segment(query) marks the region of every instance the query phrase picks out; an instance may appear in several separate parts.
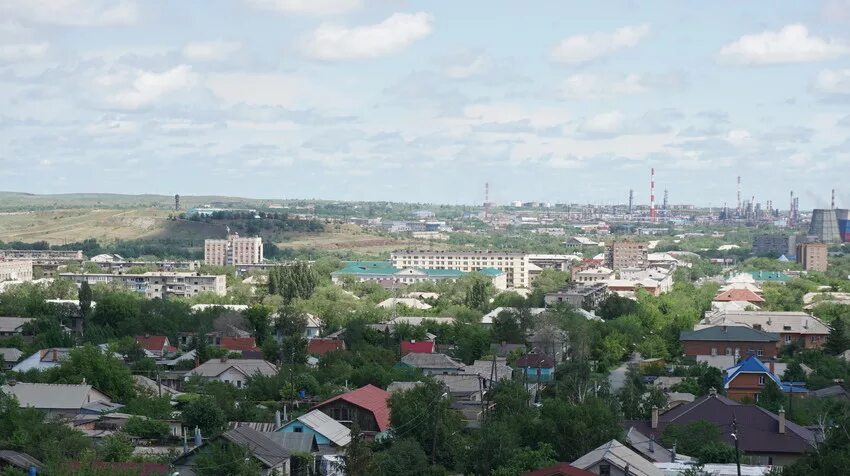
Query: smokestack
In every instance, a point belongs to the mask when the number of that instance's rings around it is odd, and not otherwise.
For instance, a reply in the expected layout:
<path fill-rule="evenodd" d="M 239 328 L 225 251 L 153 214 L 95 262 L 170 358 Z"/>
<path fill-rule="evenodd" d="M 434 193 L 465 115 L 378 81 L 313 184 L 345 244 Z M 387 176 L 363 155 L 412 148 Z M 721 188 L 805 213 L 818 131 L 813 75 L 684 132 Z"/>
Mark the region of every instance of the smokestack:
<path fill-rule="evenodd" d="M 657 429 L 658 427 L 659 414 L 659 410 L 657 406 L 653 406 L 652 408 L 651 419 L 651 428 L 653 429 Z"/>
<path fill-rule="evenodd" d="M 650 222 L 655 223 L 656 221 L 655 198 L 655 192 L 654 194 L 655 186 L 655 173 L 654 166 L 651 170 L 650 196 Z"/>
<path fill-rule="evenodd" d="M 784 408 L 780 408 L 779 413 L 778 411 L 779 420 L 778 424 L 779 424 L 778 432 L 781 434 L 785 434 L 786 421 Z"/>
<path fill-rule="evenodd" d="M 633 205 L 634 193 L 633 189 L 630 189 L 629 192 L 628 212 L 629 215 L 631 215 L 633 210 Z"/>
<path fill-rule="evenodd" d="M 742 212 L 741 191 L 741 177 L 737 175 L 737 212 L 739 216 L 740 216 Z"/>
<path fill-rule="evenodd" d="M 832 189 L 831 192 L 831 209 L 835 209 L 835 189 Z"/>

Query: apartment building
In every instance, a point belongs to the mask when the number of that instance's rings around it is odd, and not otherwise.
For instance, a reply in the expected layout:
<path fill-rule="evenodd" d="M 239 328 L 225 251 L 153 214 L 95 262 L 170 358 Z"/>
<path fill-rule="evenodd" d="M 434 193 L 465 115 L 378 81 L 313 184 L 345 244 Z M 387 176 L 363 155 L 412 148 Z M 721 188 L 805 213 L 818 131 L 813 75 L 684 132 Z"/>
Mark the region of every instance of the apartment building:
<path fill-rule="evenodd" d="M 48 250 L 0 250 L 0 259 L 13 260 L 49 261 L 67 260 L 71 261 L 84 259 L 82 251 Z"/>
<path fill-rule="evenodd" d="M 802 243 L 797 246 L 797 250 L 796 257 L 797 263 L 801 264 L 806 271 L 812 271 L 825 272 L 827 269 L 827 262 L 828 248 L 825 243 Z"/>
<path fill-rule="evenodd" d="M 32 281 L 33 277 L 33 262 L 28 260 L 15 260 L 7 261 L 0 258 L 0 282 L 5 281 Z"/>
<path fill-rule="evenodd" d="M 627 241 L 613 242 L 606 250 L 606 266 L 616 271 L 626 268 L 638 268 L 642 269 L 648 267 L 648 243 Z"/>
<path fill-rule="evenodd" d="M 390 259 L 393 267 L 402 269 L 406 268 L 429 269 L 450 269 L 468 272 L 474 272 L 489 268 L 497 269 L 505 273 L 507 286 L 511 288 L 526 288 L 530 286 L 530 268 L 539 269 L 530 263 L 528 255 L 521 253 L 515 253 L 484 251 L 463 252 L 453 251 L 416 251 L 406 250 L 392 253 Z"/>
<path fill-rule="evenodd" d="M 787 235 L 777 234 L 762 234 L 753 236 L 752 244 L 753 254 L 757 256 L 773 256 L 778 257 L 788 253 L 789 247 L 789 238 Z"/>
<path fill-rule="evenodd" d="M 206 292 L 211 292 L 221 296 L 226 295 L 226 275 L 202 275 L 198 273 L 182 272 L 148 272 L 143 274 L 71 273 L 60 273 L 60 276 L 71 280 L 79 286 L 82 282 L 87 282 L 91 285 L 98 283 L 118 283 L 133 291 L 144 294 L 146 298 L 163 298 L 171 296 L 180 297 L 188 297 Z"/>
<path fill-rule="evenodd" d="M 204 264 L 221 266 L 232 265 L 257 264 L 262 262 L 263 256 L 263 249 L 262 238 L 258 237 L 240 237 L 236 234 L 231 234 L 225 239 L 207 239 L 204 246 L 205 256 Z"/>

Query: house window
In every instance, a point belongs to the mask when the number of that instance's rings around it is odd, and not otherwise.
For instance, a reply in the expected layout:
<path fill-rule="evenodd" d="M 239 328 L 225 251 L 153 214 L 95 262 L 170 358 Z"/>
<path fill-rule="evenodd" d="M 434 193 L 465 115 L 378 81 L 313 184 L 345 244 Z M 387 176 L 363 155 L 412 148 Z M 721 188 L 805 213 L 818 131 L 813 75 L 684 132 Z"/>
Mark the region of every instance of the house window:
<path fill-rule="evenodd" d="M 711 355 L 713 356 L 717 356 L 717 349 L 713 347 L 711 349 Z"/>
<path fill-rule="evenodd" d="M 725 350 L 725 355 L 727 356 L 731 356 L 732 354 L 732 348 L 728 347 Z"/>
<path fill-rule="evenodd" d="M 301 427 L 295 427 L 293 431 L 296 433 L 301 433 L 303 432 L 303 428 Z"/>
<path fill-rule="evenodd" d="M 791 340 L 792 340 L 790 335 L 785 335 L 785 344 L 791 344 Z"/>
<path fill-rule="evenodd" d="M 758 349 L 756 353 L 758 357 L 762 357 L 764 354 L 764 353 L 763 349 Z"/>
<path fill-rule="evenodd" d="M 765 383 L 765 376 L 763 375 L 759 375 L 759 377 L 758 381 L 759 385 L 764 385 Z"/>
<path fill-rule="evenodd" d="M 611 476 L 611 468 L 610 464 L 605 463 L 601 463 L 599 466 L 599 475 L 602 476 Z"/>

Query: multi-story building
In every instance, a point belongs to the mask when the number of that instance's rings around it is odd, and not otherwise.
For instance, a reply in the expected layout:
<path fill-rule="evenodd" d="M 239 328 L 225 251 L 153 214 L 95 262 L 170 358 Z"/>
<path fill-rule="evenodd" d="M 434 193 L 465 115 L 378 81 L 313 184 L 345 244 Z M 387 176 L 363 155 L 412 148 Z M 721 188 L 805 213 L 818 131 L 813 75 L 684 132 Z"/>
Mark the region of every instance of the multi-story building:
<path fill-rule="evenodd" d="M 187 297 L 206 292 L 210 292 L 222 296 L 226 294 L 226 275 L 202 275 L 198 273 L 182 272 L 148 272 L 141 274 L 115 274 L 99 273 L 95 274 L 83 273 L 60 273 L 61 277 L 70 279 L 78 285 L 85 281 L 91 285 L 98 283 L 118 283 L 133 291 L 143 294 L 148 298 L 162 298 L 170 296 Z"/>
<path fill-rule="evenodd" d="M 32 281 L 33 277 L 33 262 L 28 260 L 14 260 L 8 261 L 0 259 L 0 282 L 5 281 Z"/>
<path fill-rule="evenodd" d="M 827 325 L 814 316 L 801 312 L 765 311 L 739 311 L 717 310 L 707 312 L 703 319 L 695 326 L 694 330 L 717 326 L 732 326 L 743 325 L 758 330 L 779 335 L 779 346 L 793 345 L 801 349 L 813 349 L 820 348 L 826 341 L 829 331 Z"/>
<path fill-rule="evenodd" d="M 610 268 L 616 271 L 625 268 L 646 268 L 648 265 L 648 247 L 647 243 L 627 241 L 613 242 L 606 250 L 606 265 Z"/>
<path fill-rule="evenodd" d="M 761 235 L 754 235 L 752 244 L 753 254 L 757 256 L 773 256 L 777 257 L 787 254 L 789 247 L 789 237 L 781 234 L 763 234 Z"/>
<path fill-rule="evenodd" d="M 796 261 L 803 266 L 806 271 L 814 271 L 825 272 L 827 269 L 827 264 L 828 246 L 824 243 L 802 243 L 797 246 Z"/>
<path fill-rule="evenodd" d="M 222 266 L 229 265 L 257 264 L 262 262 L 263 256 L 263 249 L 262 238 L 258 237 L 240 237 L 236 234 L 232 234 L 225 239 L 209 239 L 205 240 L 205 264 Z"/>
<path fill-rule="evenodd" d="M 401 269 L 391 266 L 389 262 L 379 261 L 364 261 L 362 262 L 350 262 L 342 269 L 331 274 L 333 284 L 341 284 L 349 276 L 358 282 L 369 281 L 376 283 L 387 289 L 393 289 L 422 282 L 455 281 L 468 273 L 455 269 L 427 269 L 407 268 Z M 500 270 L 492 268 L 485 268 L 477 271 L 492 281 L 495 289 L 501 291 L 507 288 L 506 274 Z"/>
<path fill-rule="evenodd" d="M 607 284 L 603 283 L 595 283 L 591 284 L 584 284 L 570 287 L 546 294 L 544 298 L 546 306 L 556 305 L 559 303 L 567 303 L 576 308 L 581 308 L 589 311 L 597 308 L 607 295 Z"/>
<path fill-rule="evenodd" d="M 79 261 L 84 259 L 82 251 L 47 250 L 0 250 L 0 259 L 13 260 L 27 260 L 36 261 L 41 260 L 54 261 L 58 260 Z"/>
<path fill-rule="evenodd" d="M 400 268 L 435 269 L 458 270 L 466 272 L 480 271 L 489 268 L 499 269 L 505 273 L 508 288 L 526 288 L 530 286 L 530 266 L 529 255 L 518 253 L 483 251 L 464 252 L 456 251 L 414 251 L 408 250 L 393 252 L 390 257 L 393 267 Z"/>

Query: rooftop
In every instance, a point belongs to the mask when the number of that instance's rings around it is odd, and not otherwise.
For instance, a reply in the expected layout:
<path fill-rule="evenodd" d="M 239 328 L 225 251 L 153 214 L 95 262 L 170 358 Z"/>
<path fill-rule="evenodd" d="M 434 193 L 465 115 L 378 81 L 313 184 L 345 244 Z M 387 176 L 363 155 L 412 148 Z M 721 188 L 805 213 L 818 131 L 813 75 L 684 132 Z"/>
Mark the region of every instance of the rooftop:
<path fill-rule="evenodd" d="M 231 368 L 241 373 L 246 376 L 251 376 L 258 373 L 262 375 L 269 376 L 276 374 L 278 369 L 275 365 L 260 359 L 211 359 L 192 370 L 190 374 L 197 375 L 208 378 L 215 378 Z"/>
<path fill-rule="evenodd" d="M 390 412 L 388 404 L 389 393 L 382 389 L 374 386 L 370 384 L 352 391 L 331 398 L 313 407 L 318 408 L 338 400 L 342 400 L 372 412 L 375 418 L 380 431 L 386 431 L 390 425 Z"/>
<path fill-rule="evenodd" d="M 712 326 L 693 331 L 682 331 L 680 334 L 680 341 L 717 341 L 740 342 L 777 342 L 780 337 L 776 334 L 767 332 L 744 326 Z"/>

